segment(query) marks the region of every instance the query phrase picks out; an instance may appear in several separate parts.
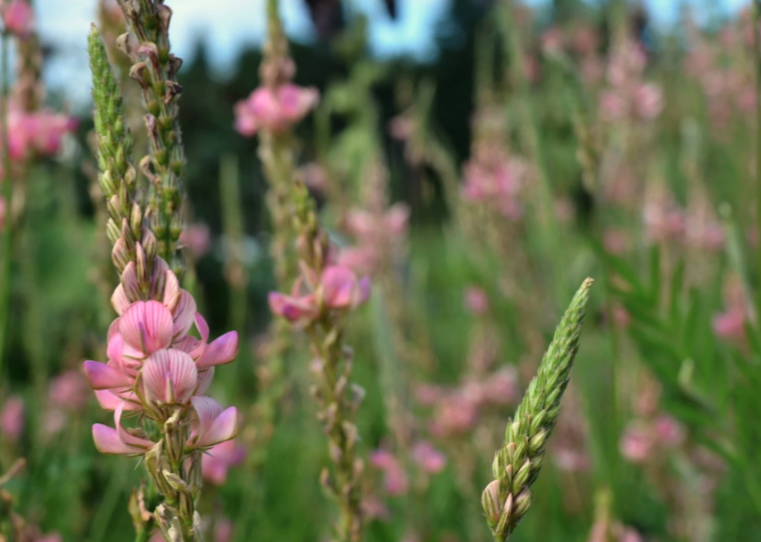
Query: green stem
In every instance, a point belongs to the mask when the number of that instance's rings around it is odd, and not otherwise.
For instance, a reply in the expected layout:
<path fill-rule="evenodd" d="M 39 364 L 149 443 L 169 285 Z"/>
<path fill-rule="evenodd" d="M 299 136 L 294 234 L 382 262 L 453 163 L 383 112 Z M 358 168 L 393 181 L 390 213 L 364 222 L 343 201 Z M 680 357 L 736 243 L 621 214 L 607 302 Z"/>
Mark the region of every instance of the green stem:
<path fill-rule="evenodd" d="M 5 204 L 5 212 L 2 236 L 2 277 L 0 277 L 0 373 L 1 374 L 5 357 L 10 309 L 11 261 L 11 211 L 12 191 L 11 168 L 8 143 L 9 137 L 8 123 L 9 67 L 9 36 L 7 32 L 2 33 L 2 50 L 0 54 L 0 77 L 2 77 L 2 94 L 0 98 L 0 154 L 3 170 L 2 194 Z"/>
<path fill-rule="evenodd" d="M 761 240 L 761 99 L 761 56 L 761 47 L 759 43 L 759 25 L 761 22 L 761 0 L 754 0 L 753 20 L 754 58 L 755 67 L 756 113 L 756 154 L 755 158 L 756 166 L 756 219 L 759 236 Z M 761 250 L 757 250 L 757 271 L 759 279 L 756 285 L 755 299 L 756 303 L 756 314 L 759 315 L 759 322 L 761 322 Z"/>

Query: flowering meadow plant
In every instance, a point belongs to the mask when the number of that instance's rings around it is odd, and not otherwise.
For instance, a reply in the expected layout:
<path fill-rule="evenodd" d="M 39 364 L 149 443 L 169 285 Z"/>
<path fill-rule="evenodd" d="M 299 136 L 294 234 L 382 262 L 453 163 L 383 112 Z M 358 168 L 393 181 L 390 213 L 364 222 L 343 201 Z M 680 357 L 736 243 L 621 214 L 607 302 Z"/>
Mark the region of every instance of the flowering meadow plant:
<path fill-rule="evenodd" d="M 161 0 L 97 0 L 89 33 L 44 2 L 0 0 L 0 542 L 198 542 L 506 542 L 760 542 L 761 470 L 757 462 L 761 294 L 759 166 L 761 2 L 720 19 L 685 10 L 675 30 L 655 24 L 657 14 L 621 1 L 603 7 L 559 2 L 550 10 L 513 1 L 444 3 L 428 14 L 436 26 L 427 50 L 406 55 L 404 34 L 427 35 L 410 17 L 409 2 L 387 0 L 374 7 L 322 0 L 196 3 Z M 230 21 L 228 43 L 202 25 L 201 46 L 179 59 L 190 21 Z M 88 51 L 92 102 L 77 93 L 77 58 L 64 43 L 70 31 Z M 396 31 L 391 51 L 378 46 Z"/>

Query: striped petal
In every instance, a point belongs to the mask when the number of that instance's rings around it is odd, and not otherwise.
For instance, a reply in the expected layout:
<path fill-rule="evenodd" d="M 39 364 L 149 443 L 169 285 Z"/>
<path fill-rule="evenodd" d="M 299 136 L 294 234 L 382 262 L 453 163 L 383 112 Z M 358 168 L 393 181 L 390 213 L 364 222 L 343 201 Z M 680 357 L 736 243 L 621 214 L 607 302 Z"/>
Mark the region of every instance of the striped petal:
<path fill-rule="evenodd" d="M 85 361 L 83 365 L 85 374 L 92 388 L 96 390 L 102 390 L 118 388 L 128 388 L 132 386 L 134 382 L 128 375 L 110 365 L 94 361 Z"/>
<path fill-rule="evenodd" d="M 174 404 L 185 403 L 197 388 L 198 382 L 198 371 L 192 358 L 186 353 L 176 350 L 159 350 L 150 356 L 145 362 L 142 369 L 143 383 L 148 400 L 158 404 Z"/>
<path fill-rule="evenodd" d="M 172 337 L 172 315 L 164 305 L 156 301 L 133 303 L 125 313 L 120 317 L 119 332 L 127 345 L 142 352 L 146 356 L 158 350 L 166 348 L 170 345 Z"/>
<path fill-rule="evenodd" d="M 196 365 L 200 368 L 225 364 L 231 362 L 237 357 L 239 344 L 237 332 L 232 331 L 223 335 L 208 345 L 196 362 Z"/>

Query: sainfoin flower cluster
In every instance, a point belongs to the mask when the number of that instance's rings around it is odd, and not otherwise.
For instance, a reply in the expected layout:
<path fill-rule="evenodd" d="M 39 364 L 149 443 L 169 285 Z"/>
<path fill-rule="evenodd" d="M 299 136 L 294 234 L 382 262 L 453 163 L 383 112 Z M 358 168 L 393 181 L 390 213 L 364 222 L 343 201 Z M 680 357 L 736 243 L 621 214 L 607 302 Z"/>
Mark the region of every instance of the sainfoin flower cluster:
<path fill-rule="evenodd" d="M 176 276 L 167 269 L 166 287 L 161 301 L 153 300 L 128 303 L 117 293 L 114 299 L 114 306 L 120 315 L 111 325 L 108 336 L 108 362 L 85 361 L 84 370 L 101 406 L 115 412 L 115 428 L 100 424 L 93 425 L 93 435 L 97 449 L 104 453 L 132 455 L 143 454 L 157 444 L 139 431 L 128 431 L 120 424 L 123 412 L 136 412 L 158 423 L 164 423 L 175 409 L 179 409 L 182 417 L 194 411 L 193 429 L 186 444 L 188 450 L 205 449 L 233 438 L 237 432 L 237 412 L 234 406 L 225 410 L 212 399 L 204 395 L 212 381 L 215 366 L 232 362 L 239 351 L 237 332 L 230 332 L 209 343 L 209 328 L 204 318 L 196 309 L 196 302 L 190 293 L 180 288 Z M 189 334 L 194 326 L 199 337 Z"/>

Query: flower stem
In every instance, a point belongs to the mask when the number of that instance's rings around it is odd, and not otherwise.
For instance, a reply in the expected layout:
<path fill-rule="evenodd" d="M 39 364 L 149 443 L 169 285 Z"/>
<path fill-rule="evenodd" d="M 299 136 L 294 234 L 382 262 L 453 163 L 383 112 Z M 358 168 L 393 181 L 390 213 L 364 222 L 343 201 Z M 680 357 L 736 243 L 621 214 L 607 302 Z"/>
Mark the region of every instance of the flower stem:
<path fill-rule="evenodd" d="M 12 191 L 11 168 L 9 148 L 8 109 L 9 83 L 9 52 L 10 42 L 8 32 L 2 32 L 2 50 L 0 54 L 0 77 L 2 77 L 2 89 L 0 97 L 0 155 L 2 163 L 2 195 L 5 206 L 4 223 L 2 227 L 2 264 L 3 270 L 0 279 L 0 373 L 1 375 L 5 357 L 10 309 L 11 263 L 11 239 Z"/>

